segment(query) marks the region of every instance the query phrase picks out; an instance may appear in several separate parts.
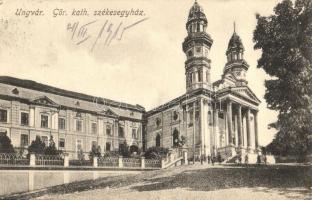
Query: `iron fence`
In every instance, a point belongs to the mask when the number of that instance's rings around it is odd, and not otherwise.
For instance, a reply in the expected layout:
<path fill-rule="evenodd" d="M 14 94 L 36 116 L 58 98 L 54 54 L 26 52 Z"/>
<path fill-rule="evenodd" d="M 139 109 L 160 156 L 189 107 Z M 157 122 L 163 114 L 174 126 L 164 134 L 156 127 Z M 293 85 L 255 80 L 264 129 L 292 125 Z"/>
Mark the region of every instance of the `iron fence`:
<path fill-rule="evenodd" d="M 157 159 L 145 159 L 145 168 L 161 168 L 161 161 Z"/>
<path fill-rule="evenodd" d="M 138 158 L 122 158 L 123 165 L 124 167 L 135 168 L 140 168 L 141 166 L 141 160 Z"/>
<path fill-rule="evenodd" d="M 69 166 L 93 166 L 93 161 L 91 160 L 69 160 Z"/>
<path fill-rule="evenodd" d="M 36 165 L 43 166 L 47 166 L 45 165 L 52 166 L 63 166 L 64 164 L 64 159 L 61 157 L 57 155 L 36 155 L 36 159 L 35 161 Z"/>
<path fill-rule="evenodd" d="M 119 164 L 118 157 L 101 157 L 99 158 L 98 159 L 98 166 L 101 167 L 118 167 Z"/>
<path fill-rule="evenodd" d="M 29 159 L 21 155 L 16 154 L 12 153 L 0 153 L 0 165 L 29 165 Z"/>

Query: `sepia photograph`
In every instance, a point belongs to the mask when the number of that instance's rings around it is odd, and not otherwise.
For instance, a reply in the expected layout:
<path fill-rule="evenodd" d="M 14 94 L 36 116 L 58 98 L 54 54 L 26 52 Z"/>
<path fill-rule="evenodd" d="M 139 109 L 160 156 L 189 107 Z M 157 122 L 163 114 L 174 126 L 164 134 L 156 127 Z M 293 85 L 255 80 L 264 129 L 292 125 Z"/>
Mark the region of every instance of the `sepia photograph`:
<path fill-rule="evenodd" d="M 312 0 L 74 0 L 0 0 L 0 199 L 7 200 L 175 200 L 312 200 Z"/>

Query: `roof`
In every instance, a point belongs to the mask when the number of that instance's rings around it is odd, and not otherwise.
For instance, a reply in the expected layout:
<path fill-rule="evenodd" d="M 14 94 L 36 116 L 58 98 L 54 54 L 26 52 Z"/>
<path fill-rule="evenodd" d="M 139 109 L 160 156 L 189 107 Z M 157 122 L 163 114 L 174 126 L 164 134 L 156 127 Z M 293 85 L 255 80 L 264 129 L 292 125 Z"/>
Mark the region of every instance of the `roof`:
<path fill-rule="evenodd" d="M 232 36 L 229 41 L 228 46 L 227 53 L 231 50 L 235 49 L 244 50 L 244 47 L 242 43 L 241 39 L 238 34 L 234 31 L 234 34 L 233 32 Z"/>
<path fill-rule="evenodd" d="M 193 5 L 190 9 L 188 17 L 188 22 L 195 20 L 199 20 L 198 19 L 205 21 L 207 24 L 207 19 L 204 13 L 204 11 L 202 7 L 196 2 L 198 1 L 195 1 Z"/>
<path fill-rule="evenodd" d="M 47 85 L 30 80 L 20 79 L 14 77 L 4 76 L 0 76 L 0 83 L 8 84 L 11 85 L 25 88 L 49 93 L 68 97 L 87 101 L 94 102 L 95 99 L 99 99 L 104 102 L 106 103 L 104 104 L 111 106 L 115 106 L 128 109 L 132 109 L 138 111 L 145 111 L 145 108 L 137 104 L 133 105 L 104 98 L 100 97 L 93 96 L 85 94 L 67 90 L 62 89 Z M 97 102 L 100 103 L 102 102 Z"/>
<path fill-rule="evenodd" d="M 70 109 L 75 110 L 81 112 L 81 111 L 97 115 L 116 117 L 120 119 L 126 119 L 139 121 L 143 119 L 143 114 L 145 113 L 145 109 L 138 105 L 133 105 L 114 101 L 102 98 L 79 93 L 60 89 L 35 82 L 36 81 L 23 80 L 15 78 L 10 77 L 6 77 L 0 76 L 0 98 L 2 99 L 18 101 L 28 104 L 40 105 L 45 106 L 64 109 Z"/>

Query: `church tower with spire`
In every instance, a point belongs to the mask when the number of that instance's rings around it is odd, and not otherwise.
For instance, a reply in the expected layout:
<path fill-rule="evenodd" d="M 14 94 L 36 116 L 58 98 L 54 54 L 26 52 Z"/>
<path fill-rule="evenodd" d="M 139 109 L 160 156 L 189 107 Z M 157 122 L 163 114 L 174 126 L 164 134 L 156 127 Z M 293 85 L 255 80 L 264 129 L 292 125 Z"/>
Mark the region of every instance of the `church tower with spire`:
<path fill-rule="evenodd" d="M 191 8 L 190 7 L 188 18 L 186 25 L 187 33 L 188 34 L 183 43 L 183 50 L 186 55 L 185 67 L 186 83 L 186 89 L 188 93 L 199 88 L 210 89 L 211 87 L 210 71 L 211 63 L 209 56 L 210 49 L 212 45 L 213 41 L 209 34 L 206 31 L 208 24 L 208 22 L 203 9 L 198 3 L 196 0 Z"/>
<path fill-rule="evenodd" d="M 246 75 L 247 69 L 248 71 L 249 66 L 245 60 L 244 59 L 244 47 L 242 43 L 241 39 L 237 33 L 236 32 L 235 21 L 234 23 L 234 31 L 229 41 L 228 46 L 226 53 L 227 59 L 227 63 L 225 64 L 223 77 L 228 78 L 232 78 L 236 86 L 240 86 L 247 85 Z"/>

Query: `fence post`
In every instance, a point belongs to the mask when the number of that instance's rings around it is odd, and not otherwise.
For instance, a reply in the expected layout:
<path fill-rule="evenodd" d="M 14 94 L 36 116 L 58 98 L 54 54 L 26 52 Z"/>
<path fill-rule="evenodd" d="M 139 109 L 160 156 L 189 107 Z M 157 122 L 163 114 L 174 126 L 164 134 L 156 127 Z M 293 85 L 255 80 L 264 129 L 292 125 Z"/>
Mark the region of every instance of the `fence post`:
<path fill-rule="evenodd" d="M 69 167 L 69 156 L 66 152 L 66 154 L 64 154 L 64 167 Z"/>
<path fill-rule="evenodd" d="M 145 157 L 141 157 L 141 168 L 144 169 L 145 167 Z"/>
<path fill-rule="evenodd" d="M 122 168 L 123 166 L 123 158 L 124 157 L 120 156 L 118 158 L 118 164 L 119 168 Z"/>
<path fill-rule="evenodd" d="M 96 167 L 94 168 L 98 167 L 98 158 L 99 157 L 95 156 L 93 158 L 93 167 Z"/>
<path fill-rule="evenodd" d="M 30 154 L 30 166 L 35 166 L 36 164 L 36 158 L 35 154 Z"/>
<path fill-rule="evenodd" d="M 164 168 L 165 166 L 165 160 L 161 158 L 161 168 Z"/>
<path fill-rule="evenodd" d="M 188 165 L 188 160 L 187 151 L 184 151 L 183 154 L 184 165 Z"/>

